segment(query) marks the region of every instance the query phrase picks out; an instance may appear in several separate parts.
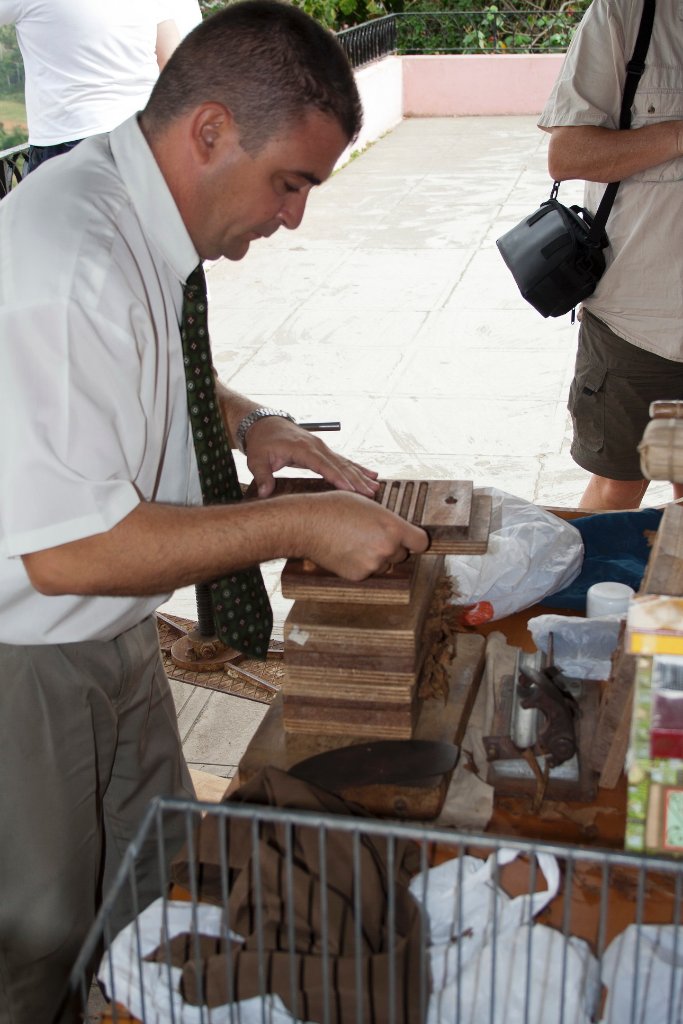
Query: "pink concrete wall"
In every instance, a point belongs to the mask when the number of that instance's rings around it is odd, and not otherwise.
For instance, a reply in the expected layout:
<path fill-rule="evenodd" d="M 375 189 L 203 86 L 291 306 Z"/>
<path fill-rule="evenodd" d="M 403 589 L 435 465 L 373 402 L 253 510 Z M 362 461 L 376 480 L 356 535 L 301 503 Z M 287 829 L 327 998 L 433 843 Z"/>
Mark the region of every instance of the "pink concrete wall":
<path fill-rule="evenodd" d="M 403 116 L 431 116 L 537 114 L 541 112 L 562 64 L 564 54 L 536 54 L 484 55 L 403 56 Z"/>

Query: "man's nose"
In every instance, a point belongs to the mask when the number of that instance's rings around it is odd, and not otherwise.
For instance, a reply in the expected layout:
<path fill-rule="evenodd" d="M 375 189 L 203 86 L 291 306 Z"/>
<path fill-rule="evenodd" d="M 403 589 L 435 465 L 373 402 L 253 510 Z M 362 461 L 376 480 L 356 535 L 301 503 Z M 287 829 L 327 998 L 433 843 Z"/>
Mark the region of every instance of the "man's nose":
<path fill-rule="evenodd" d="M 292 230 L 297 229 L 303 218 L 308 196 L 308 192 L 300 191 L 289 193 L 285 196 L 280 213 L 280 219 L 282 223 L 287 229 Z"/>

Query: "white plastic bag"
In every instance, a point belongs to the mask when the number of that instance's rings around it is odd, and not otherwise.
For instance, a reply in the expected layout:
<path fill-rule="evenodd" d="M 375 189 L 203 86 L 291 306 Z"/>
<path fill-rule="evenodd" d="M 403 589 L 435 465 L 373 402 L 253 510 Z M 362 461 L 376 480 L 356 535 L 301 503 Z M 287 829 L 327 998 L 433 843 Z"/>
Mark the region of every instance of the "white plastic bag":
<path fill-rule="evenodd" d="M 611 659 L 618 642 L 621 625 L 620 617 L 590 618 L 546 614 L 528 619 L 527 626 L 537 649 L 549 654 L 549 636 L 553 637 L 553 663 L 568 676 L 583 679 L 606 680 L 610 677 L 612 664 Z"/>
<path fill-rule="evenodd" d="M 570 523 L 523 499 L 494 488 L 475 488 L 474 494 L 490 494 L 493 501 L 491 528 L 487 552 L 482 555 L 450 555 L 445 558 L 447 573 L 454 578 L 457 604 L 473 604 L 487 600 L 493 607 L 493 619 L 497 619 L 530 606 L 571 583 L 580 574 L 584 553 L 583 542 L 579 531 Z"/>

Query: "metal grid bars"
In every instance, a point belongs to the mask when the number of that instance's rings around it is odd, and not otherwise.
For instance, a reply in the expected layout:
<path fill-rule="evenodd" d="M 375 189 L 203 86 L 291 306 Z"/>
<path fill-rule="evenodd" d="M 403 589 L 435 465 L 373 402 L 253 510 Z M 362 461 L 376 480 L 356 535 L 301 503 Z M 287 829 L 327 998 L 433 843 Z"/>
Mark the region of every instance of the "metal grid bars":
<path fill-rule="evenodd" d="M 152 1024 L 280 1024 L 290 1021 L 316 1021 L 322 1024 L 566 1024 L 673 1024 L 683 1019 L 683 933 L 680 929 L 683 873 L 678 861 L 409 826 L 361 818 L 231 803 L 214 805 L 162 800 L 150 808 L 75 965 L 70 985 L 86 1005 L 93 964 L 112 1004 L 111 1021 L 117 1024 L 134 1020 Z M 171 834 L 177 841 L 180 822 L 184 847 L 169 871 L 166 860 Z M 157 892 L 150 892 L 147 854 L 156 849 Z M 116 934 L 121 919 L 133 914 L 133 921 Z"/>

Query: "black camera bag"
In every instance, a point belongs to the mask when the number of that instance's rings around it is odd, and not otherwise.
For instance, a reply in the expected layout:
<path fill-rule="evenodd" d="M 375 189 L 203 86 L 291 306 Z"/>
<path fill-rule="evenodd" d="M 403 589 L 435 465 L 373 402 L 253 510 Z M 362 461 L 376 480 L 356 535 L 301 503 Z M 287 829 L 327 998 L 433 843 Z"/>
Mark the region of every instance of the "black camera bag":
<path fill-rule="evenodd" d="M 619 181 L 608 184 L 594 217 L 584 207 L 563 205 L 556 198 L 560 183 L 555 181 L 549 198 L 533 213 L 496 240 L 496 244 L 523 297 L 545 317 L 564 315 L 593 293 L 607 266 L 603 250 L 610 244 L 604 229 L 620 183 Z M 630 129 L 631 109 L 639 80 L 643 72 L 654 18 L 655 0 L 645 0 L 633 56 L 627 65 L 620 117 L 619 130 Z"/>
<path fill-rule="evenodd" d="M 571 310 L 581 301 L 593 293 L 606 265 L 603 249 L 608 245 L 608 238 L 603 230 L 596 243 L 589 241 L 590 230 L 594 222 L 587 210 L 578 206 L 566 207 L 552 196 L 534 212 L 497 240 L 496 244 L 506 264 L 511 271 L 522 296 L 544 316 L 559 316 Z"/>

